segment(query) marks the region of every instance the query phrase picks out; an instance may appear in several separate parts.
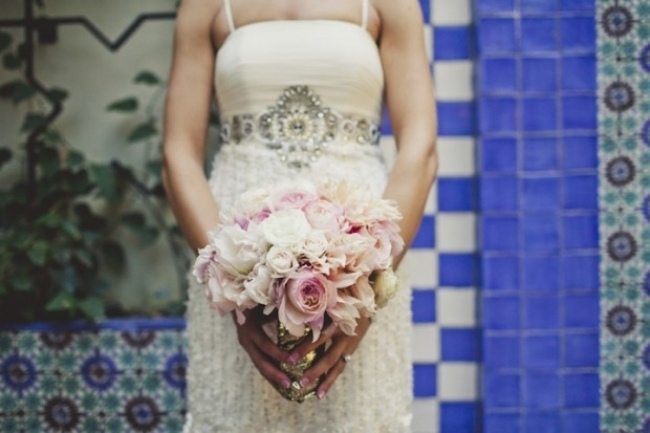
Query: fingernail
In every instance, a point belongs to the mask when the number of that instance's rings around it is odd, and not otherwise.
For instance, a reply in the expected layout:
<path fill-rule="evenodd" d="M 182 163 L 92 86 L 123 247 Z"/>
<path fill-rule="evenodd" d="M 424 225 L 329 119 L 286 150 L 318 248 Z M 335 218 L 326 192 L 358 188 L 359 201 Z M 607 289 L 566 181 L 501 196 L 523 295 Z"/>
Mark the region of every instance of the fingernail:
<path fill-rule="evenodd" d="M 290 388 L 291 384 L 291 383 L 288 379 L 284 379 L 281 384 L 283 387 L 287 389 Z"/>
<path fill-rule="evenodd" d="M 310 382 L 309 378 L 305 377 L 303 377 L 300 381 L 301 386 L 305 386 Z"/>
<path fill-rule="evenodd" d="M 317 395 L 317 396 L 321 401 L 325 396 L 326 392 L 322 390 L 319 390 L 316 395 Z"/>
<path fill-rule="evenodd" d="M 287 362 L 292 365 L 296 363 L 298 356 L 298 355 L 294 353 L 288 358 Z"/>

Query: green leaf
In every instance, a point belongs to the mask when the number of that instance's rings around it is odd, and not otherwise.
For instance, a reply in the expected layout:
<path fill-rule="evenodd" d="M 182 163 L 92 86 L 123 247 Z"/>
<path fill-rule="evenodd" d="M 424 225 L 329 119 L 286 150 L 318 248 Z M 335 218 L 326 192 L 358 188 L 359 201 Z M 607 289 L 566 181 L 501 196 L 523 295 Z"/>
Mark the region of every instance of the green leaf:
<path fill-rule="evenodd" d="M 85 298 L 77 303 L 77 306 L 87 317 L 97 321 L 98 320 L 104 320 L 106 315 L 105 310 L 105 306 L 103 300 L 95 296 L 90 296 Z"/>
<path fill-rule="evenodd" d="M 150 71 L 140 71 L 135 78 L 134 82 L 137 84 L 152 85 L 156 85 L 161 83 L 161 79 L 154 73 Z"/>
<path fill-rule="evenodd" d="M 64 89 L 60 88 L 52 88 L 52 89 L 48 91 L 48 94 L 49 98 L 60 103 L 64 101 L 69 95 L 68 91 Z"/>
<path fill-rule="evenodd" d="M 156 241 L 159 235 L 160 231 L 155 227 L 151 226 L 147 226 L 140 231 L 139 234 L 141 242 L 146 246 L 150 245 Z"/>
<path fill-rule="evenodd" d="M 78 239 L 81 237 L 81 233 L 79 229 L 75 223 L 69 220 L 64 220 L 61 225 L 62 229 L 66 233 L 74 239 Z"/>
<path fill-rule="evenodd" d="M 119 199 L 120 194 L 120 183 L 117 175 L 114 169 L 110 166 L 97 164 L 93 164 L 90 168 L 91 177 L 96 184 L 100 195 L 110 201 L 115 201 Z"/>
<path fill-rule="evenodd" d="M 25 118 L 23 123 L 21 127 L 21 132 L 30 132 L 44 125 L 47 120 L 46 116 L 40 114 L 28 113 Z"/>
<path fill-rule="evenodd" d="M 1 31 L 0 32 L 0 52 L 1 52 L 8 48 L 11 44 L 13 40 L 12 36 L 8 33 Z"/>
<path fill-rule="evenodd" d="M 146 163 L 146 168 L 149 173 L 157 178 L 160 178 L 162 170 L 162 161 L 160 160 L 151 160 Z"/>
<path fill-rule="evenodd" d="M 22 65 L 22 59 L 14 53 L 8 52 L 4 54 L 2 59 L 2 63 L 5 69 L 10 70 L 15 70 L 19 69 Z"/>
<path fill-rule="evenodd" d="M 20 274 L 15 276 L 10 279 L 10 283 L 13 288 L 18 291 L 26 291 L 30 290 L 32 286 L 32 282 L 25 274 Z"/>
<path fill-rule="evenodd" d="M 10 161 L 12 157 L 12 153 L 9 149 L 4 147 L 0 147 L 0 168 L 9 161 Z"/>
<path fill-rule="evenodd" d="M 68 153 L 67 157 L 66 162 L 68 166 L 73 167 L 79 167 L 83 165 L 85 161 L 85 158 L 83 154 L 77 151 L 73 150 L 72 150 Z"/>
<path fill-rule="evenodd" d="M 46 308 L 45 306 L 46 311 L 68 311 L 73 310 L 76 304 L 76 301 L 72 293 L 66 290 L 62 290 L 52 299 L 47 303 Z"/>
<path fill-rule="evenodd" d="M 59 226 L 63 221 L 61 217 L 53 211 L 51 211 L 43 215 L 36 220 L 36 224 L 42 225 L 49 228 L 54 228 Z"/>
<path fill-rule="evenodd" d="M 47 255 L 48 246 L 45 242 L 41 241 L 37 241 L 27 252 L 28 257 L 32 263 L 38 266 L 43 266 L 45 263 Z"/>
<path fill-rule="evenodd" d="M 137 110 L 139 105 L 139 101 L 134 97 L 128 97 L 123 99 L 116 101 L 110 104 L 107 108 L 108 111 L 127 112 L 132 112 Z"/>
<path fill-rule="evenodd" d="M 38 151 L 37 156 L 37 162 L 42 171 L 45 176 L 51 176 L 59 170 L 60 166 L 60 157 L 58 152 L 54 149 L 50 147 L 44 147 Z"/>
<path fill-rule="evenodd" d="M 71 265 L 67 265 L 63 270 L 60 277 L 59 281 L 62 285 L 63 289 L 70 293 L 74 293 L 77 285 L 77 278 L 75 270 Z"/>
<path fill-rule="evenodd" d="M 125 256 L 124 251 L 121 245 L 116 242 L 112 240 L 105 240 L 100 246 L 100 252 L 101 252 L 103 261 L 108 268 L 114 271 L 120 271 L 124 268 L 125 262 Z"/>
<path fill-rule="evenodd" d="M 129 212 L 122 215 L 120 219 L 124 225 L 132 230 L 136 231 L 140 230 L 145 227 L 146 223 L 145 217 L 142 213 L 138 212 Z"/>
<path fill-rule="evenodd" d="M 57 144 L 62 142 L 63 138 L 59 131 L 54 130 L 50 129 L 51 130 L 48 130 L 41 136 L 44 142 L 50 144 Z"/>
<path fill-rule="evenodd" d="M 150 122 L 143 123 L 136 126 L 131 132 L 128 137 L 128 141 L 131 143 L 138 141 L 144 140 L 151 137 L 157 135 L 158 131 L 156 127 L 153 123 L 149 121 Z"/>
<path fill-rule="evenodd" d="M 0 85 L 0 97 L 9 98 L 15 104 L 28 99 L 36 94 L 36 90 L 23 80 L 14 80 Z"/>

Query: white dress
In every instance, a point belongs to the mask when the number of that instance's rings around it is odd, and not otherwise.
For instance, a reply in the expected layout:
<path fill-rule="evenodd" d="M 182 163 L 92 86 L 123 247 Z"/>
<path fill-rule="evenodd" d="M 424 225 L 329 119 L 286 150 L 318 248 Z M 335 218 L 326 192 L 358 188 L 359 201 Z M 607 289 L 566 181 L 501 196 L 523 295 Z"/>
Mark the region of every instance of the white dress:
<path fill-rule="evenodd" d="M 382 68 L 376 43 L 366 30 L 368 0 L 360 0 L 361 24 L 334 20 L 266 21 L 234 28 L 228 1 L 225 12 L 232 30 L 216 57 L 215 83 L 224 143 L 214 159 L 209 185 L 220 208 L 227 208 L 246 190 L 283 181 L 342 179 L 370 186 L 378 196 L 386 184 L 387 170 L 377 142 L 384 82 Z M 395 299 L 379 311 L 351 361 L 322 401 L 314 398 L 300 404 L 284 400 L 258 372 L 238 342 L 236 329 L 230 317 L 223 317 L 208 308 L 203 289 L 193 282 L 190 286 L 187 316 L 187 334 L 189 341 L 188 392 L 188 416 L 184 432 L 189 433 L 401 433 L 410 431 L 412 397 L 410 289 L 405 283 Z"/>

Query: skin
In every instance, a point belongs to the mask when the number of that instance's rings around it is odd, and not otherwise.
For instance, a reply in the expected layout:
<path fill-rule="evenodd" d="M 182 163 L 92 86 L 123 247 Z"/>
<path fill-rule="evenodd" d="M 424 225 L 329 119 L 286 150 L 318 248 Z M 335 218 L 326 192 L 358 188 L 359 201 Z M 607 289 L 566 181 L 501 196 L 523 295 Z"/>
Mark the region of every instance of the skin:
<path fill-rule="evenodd" d="M 217 0 L 184 0 L 179 9 L 171 74 L 165 112 L 163 181 L 171 206 L 188 241 L 195 251 L 207 244 L 207 233 L 218 222 L 218 206 L 210 192 L 203 169 L 206 135 L 213 92 L 215 54 L 229 34 L 222 3 Z M 383 197 L 395 200 L 402 214 L 401 233 L 407 246 L 411 243 L 417 231 L 430 188 L 436 176 L 438 164 L 433 86 L 423 40 L 422 16 L 417 0 L 370 0 L 368 31 L 378 44 L 386 81 L 385 97 L 397 146 L 397 154 Z M 347 336 L 334 326 L 329 326 L 315 343 L 307 341 L 290 353 L 276 347 L 260 328 L 264 318 L 255 310 L 246 312 L 247 321 L 241 325 L 236 323 L 239 341 L 260 373 L 272 384 L 288 387 L 291 381 L 276 365 L 277 361 L 293 363 L 318 346 L 331 341 L 331 345 L 322 359 L 306 372 L 300 382 L 304 385 L 324 375 L 324 379 L 316 394 L 322 399 L 345 368 L 344 355 L 354 353 L 370 326 L 369 318 L 359 319 L 356 336 Z M 284 20 L 334 19 L 358 23 L 360 19 L 361 0 L 333 0 L 326 2 L 314 2 L 290 0 L 274 0 L 271 8 L 267 0 L 231 0 L 236 27 L 259 21 Z M 395 266 L 399 264 L 403 256 L 396 257 Z"/>

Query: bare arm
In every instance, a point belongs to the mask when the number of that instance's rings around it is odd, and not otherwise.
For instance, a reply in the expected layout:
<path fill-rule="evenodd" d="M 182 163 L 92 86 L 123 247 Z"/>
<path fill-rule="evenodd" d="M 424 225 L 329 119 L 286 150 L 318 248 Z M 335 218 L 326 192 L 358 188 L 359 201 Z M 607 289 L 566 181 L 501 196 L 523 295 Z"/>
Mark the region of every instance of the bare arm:
<path fill-rule="evenodd" d="M 396 200 L 404 218 L 400 223 L 403 237 L 407 247 L 411 244 L 419 226 L 430 188 L 435 179 L 438 166 L 438 158 L 436 144 L 437 128 L 433 86 L 424 44 L 422 18 L 420 7 L 416 0 L 372 0 L 383 21 L 379 46 L 386 79 L 386 98 L 397 147 L 397 155 L 384 193 L 384 197 Z M 402 257 L 396 260 L 397 265 Z"/>
<path fill-rule="evenodd" d="M 204 173 L 205 146 L 213 84 L 213 75 L 215 55 L 211 40 L 211 27 L 220 2 L 212 0 L 184 0 L 178 11 L 173 59 L 165 110 L 163 183 L 178 222 L 194 251 L 208 243 L 206 232 L 215 227 L 218 217 L 218 208 L 209 189 Z"/>

